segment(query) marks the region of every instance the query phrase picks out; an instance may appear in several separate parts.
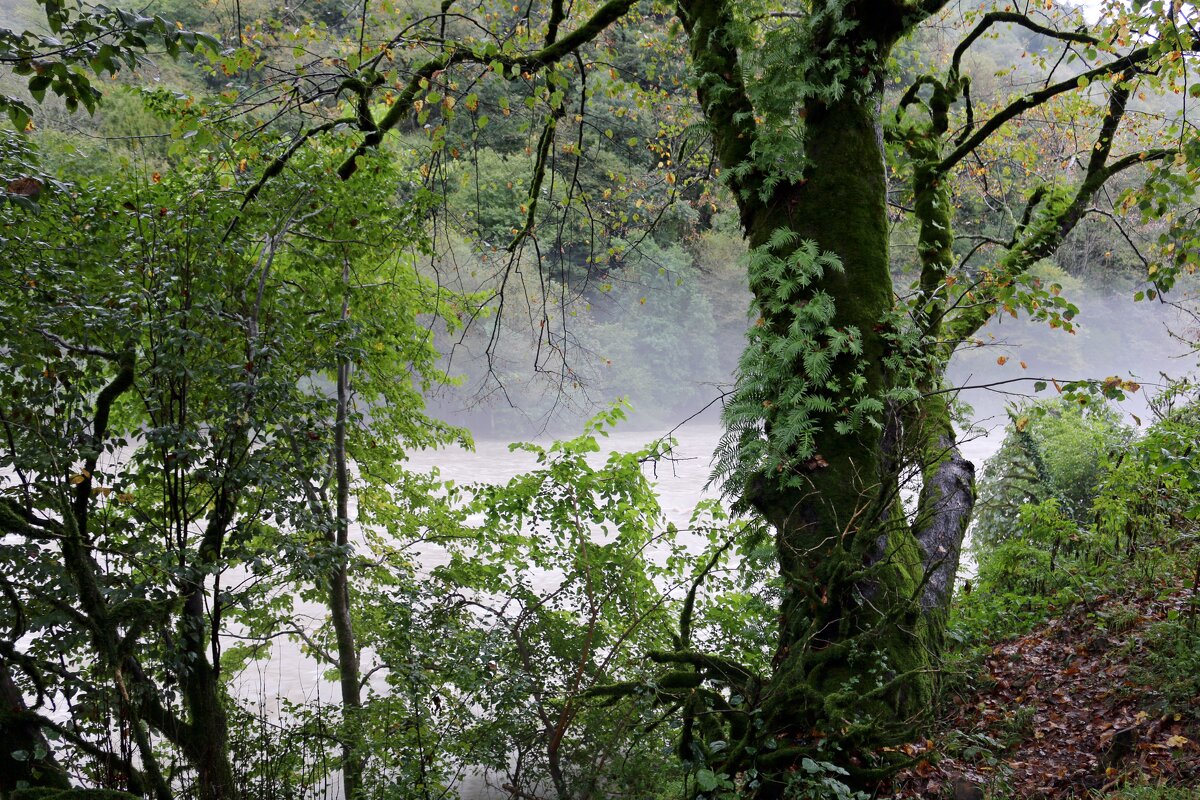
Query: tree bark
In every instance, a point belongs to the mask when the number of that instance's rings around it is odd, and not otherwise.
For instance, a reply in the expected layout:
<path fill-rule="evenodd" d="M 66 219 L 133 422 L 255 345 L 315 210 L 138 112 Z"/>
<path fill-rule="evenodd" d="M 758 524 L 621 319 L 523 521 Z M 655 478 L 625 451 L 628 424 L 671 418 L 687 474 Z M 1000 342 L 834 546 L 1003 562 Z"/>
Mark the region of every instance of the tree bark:
<path fill-rule="evenodd" d="M 879 691 L 869 716 L 901 723 L 927 707 L 931 695 L 926 644 L 915 601 L 921 590 L 922 560 L 916 539 L 900 521 L 898 479 L 880 432 L 869 426 L 844 434 L 835 431 L 839 411 L 821 417 L 815 455 L 806 461 L 803 486 L 787 489 L 765 478 L 755 504 L 776 530 L 778 555 L 785 586 L 775 673 L 765 707 L 769 730 L 790 737 L 841 716 L 861 716 L 859 691 L 849 691 L 880 658 L 887 665 L 876 684 L 859 683 L 867 691 Z M 887 251 L 886 188 L 874 98 L 809 110 L 805 180 L 779 189 L 769 205 L 751 217 L 748 236 L 751 247 L 761 246 L 779 229 L 789 230 L 837 254 L 845 271 L 826 274 L 818 288 L 834 298 L 836 329 L 857 328 L 862 340 L 862 355 L 844 356 L 833 372 L 844 375 L 861 368 L 868 395 L 883 396 L 889 381 L 883 362 L 886 345 L 880 325 L 893 306 Z M 751 286 L 761 300 L 773 288 Z M 785 329 L 790 319 L 765 321 Z"/>
<path fill-rule="evenodd" d="M 49 745 L 39 726 L 24 716 L 28 710 L 22 694 L 12 678 L 8 664 L 0 654 L 0 797 L 7 797 L 8 793 L 22 786 L 64 789 L 71 788 L 67 774 L 57 762 Z"/>
<path fill-rule="evenodd" d="M 948 609 L 952 596 L 953 582 L 958 570 L 962 543 L 975 506 L 975 467 L 961 455 L 946 403 L 935 395 L 923 404 L 930 411 L 923 417 L 927 428 L 922 434 L 924 452 L 921 461 L 923 482 L 912 531 L 920 544 L 923 570 L 927 578 L 921 598 L 921 608 L 930 617 L 931 637 L 940 648 L 944 624 L 944 612 Z"/>
<path fill-rule="evenodd" d="M 220 486 L 197 555 L 197 564 L 191 566 L 192 576 L 182 587 L 184 602 L 180 622 L 181 654 L 185 660 L 179 679 L 189 723 L 179 744 L 197 771 L 200 800 L 230 800 L 239 796 L 229 755 L 228 719 L 219 682 L 219 662 L 215 648 L 212 662 L 208 659 L 209 620 L 205 607 L 206 590 L 204 576 L 211 565 L 219 564 L 225 536 L 236 514 L 237 487 Z"/>

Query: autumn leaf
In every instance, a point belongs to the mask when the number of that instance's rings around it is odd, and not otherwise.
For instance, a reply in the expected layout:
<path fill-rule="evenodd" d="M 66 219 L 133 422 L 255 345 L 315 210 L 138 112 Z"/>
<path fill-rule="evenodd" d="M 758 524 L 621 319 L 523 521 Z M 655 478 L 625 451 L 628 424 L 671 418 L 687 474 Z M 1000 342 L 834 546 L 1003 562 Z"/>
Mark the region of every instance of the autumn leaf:
<path fill-rule="evenodd" d="M 43 183 L 35 178 L 27 177 L 21 177 L 8 182 L 6 190 L 9 194 L 17 195 L 35 199 L 39 196 L 43 188 Z"/>

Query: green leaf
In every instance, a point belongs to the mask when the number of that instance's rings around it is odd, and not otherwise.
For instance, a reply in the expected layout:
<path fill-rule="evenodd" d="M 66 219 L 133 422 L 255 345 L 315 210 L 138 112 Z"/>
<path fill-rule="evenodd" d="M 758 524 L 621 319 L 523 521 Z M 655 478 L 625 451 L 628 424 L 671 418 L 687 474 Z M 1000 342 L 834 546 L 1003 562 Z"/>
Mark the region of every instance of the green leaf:
<path fill-rule="evenodd" d="M 52 75 L 45 73 L 33 76 L 28 83 L 28 90 L 36 102 L 40 103 L 44 101 L 46 89 L 50 86 L 52 79 Z"/>

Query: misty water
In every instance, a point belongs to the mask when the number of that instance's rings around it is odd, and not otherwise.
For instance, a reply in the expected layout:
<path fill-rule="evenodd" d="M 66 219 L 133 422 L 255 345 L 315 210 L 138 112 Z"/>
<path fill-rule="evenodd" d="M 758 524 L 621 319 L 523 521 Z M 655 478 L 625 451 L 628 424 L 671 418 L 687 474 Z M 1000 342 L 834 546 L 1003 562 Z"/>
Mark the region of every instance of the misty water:
<path fill-rule="evenodd" d="M 965 387 L 959 398 L 972 407 L 970 428 L 965 428 L 960 447 L 978 471 L 1002 441 L 1008 404 L 1026 399 L 1036 378 L 1079 379 L 1116 375 L 1137 379 L 1144 387 L 1118 406 L 1132 424 L 1149 424 L 1153 419 L 1149 400 L 1165 379 L 1186 374 L 1195 366 L 1188 347 L 1175 336 L 1197 338 L 1188 328 L 1191 318 L 1166 305 L 1154 303 L 1133 304 L 1127 297 L 1094 296 L 1075 300 L 1082 308 L 1078 333 L 1070 335 L 1022 320 L 1008 318 L 994 322 L 981 335 L 984 345 L 959 355 L 950 371 L 953 385 Z M 710 415 L 682 424 L 638 425 L 637 418 L 626 428 L 618 428 L 600 442 L 602 451 L 594 456 L 598 464 L 609 452 L 635 450 L 670 433 L 679 442 L 670 459 L 645 467 L 656 488 L 666 520 L 685 528 L 696 503 L 716 490 L 706 489 L 711 471 L 711 457 L 722 431 L 717 420 Z M 337 703 L 336 683 L 328 680 L 324 668 L 302 654 L 297 643 L 281 638 L 272 643 L 272 656 L 249 667 L 240 680 L 240 694 L 247 699 L 266 699 L 263 708 L 277 708 L 280 697 L 298 703 Z M 537 465 L 529 452 L 510 450 L 508 439 L 478 440 L 472 452 L 457 447 L 412 453 L 409 465 L 415 471 L 437 470 L 442 478 L 461 483 L 484 482 L 500 483 Z M 297 608 L 297 624 L 315 627 L 326 613 L 323 607 L 313 604 Z M 460 784 L 461 797 L 470 799 L 490 796 L 479 775 Z M 696 386 L 696 409 L 711 401 L 715 389 Z M 444 556 L 433 549 L 426 552 L 422 569 L 434 569 Z M 336 798 L 340 789 L 335 782 L 327 787 L 327 796 Z M 523 436 L 517 431 L 512 438 L 549 441 L 549 437 Z M 967 556 L 960 573 L 971 573 L 974 567 Z M 1053 396 L 1053 388 L 1041 396 Z"/>

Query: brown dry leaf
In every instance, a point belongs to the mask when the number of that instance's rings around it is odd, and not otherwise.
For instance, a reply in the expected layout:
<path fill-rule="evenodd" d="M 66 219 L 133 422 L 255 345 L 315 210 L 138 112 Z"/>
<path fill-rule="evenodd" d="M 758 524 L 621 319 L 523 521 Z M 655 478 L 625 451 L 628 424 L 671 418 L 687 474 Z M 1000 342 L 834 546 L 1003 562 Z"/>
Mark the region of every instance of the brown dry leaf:
<path fill-rule="evenodd" d="M 31 177 L 21 177 L 8 182 L 6 190 L 9 194 L 17 195 L 35 199 L 39 196 L 44 186 L 43 182 Z"/>

